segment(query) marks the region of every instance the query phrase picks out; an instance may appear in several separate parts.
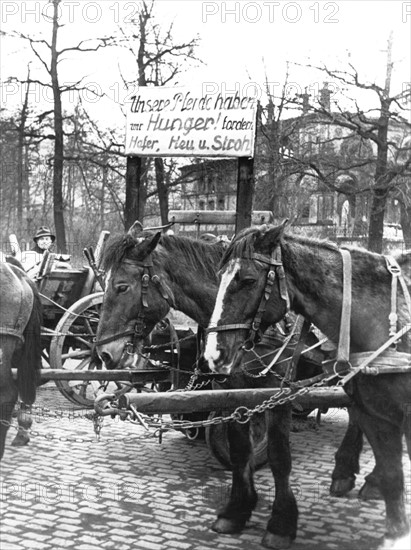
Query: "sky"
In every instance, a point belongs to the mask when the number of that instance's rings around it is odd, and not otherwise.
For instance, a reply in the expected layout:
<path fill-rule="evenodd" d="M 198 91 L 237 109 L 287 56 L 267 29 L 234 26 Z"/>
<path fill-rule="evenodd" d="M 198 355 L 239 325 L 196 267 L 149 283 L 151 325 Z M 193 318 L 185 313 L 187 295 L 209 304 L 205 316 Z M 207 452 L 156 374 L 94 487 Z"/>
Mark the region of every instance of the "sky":
<path fill-rule="evenodd" d="M 411 82 L 411 1 L 383 0 L 324 1 L 302 0 L 295 2 L 266 0 L 255 2 L 244 1 L 156 0 L 156 20 L 166 27 L 173 21 L 174 35 L 178 41 L 189 40 L 198 35 L 200 42 L 196 54 L 203 62 L 193 66 L 178 78 L 178 85 L 208 85 L 222 91 L 236 89 L 255 90 L 255 94 L 262 94 L 267 80 L 271 91 L 278 92 L 284 80 L 288 61 L 290 90 L 298 92 L 307 87 L 314 96 L 323 83 L 325 76 L 305 68 L 306 64 L 319 65 L 325 64 L 331 69 L 343 69 L 351 62 L 366 81 L 383 84 L 386 64 L 386 49 L 389 32 L 393 32 L 393 60 L 395 64 L 392 80 L 392 89 L 397 93 Z M 118 73 L 119 68 L 130 77 L 134 70 L 134 62 L 126 52 L 101 50 L 93 54 L 73 55 L 61 65 L 60 82 L 72 82 L 83 76 L 87 83 L 103 89 L 110 99 L 97 101 L 87 93 L 82 99 L 88 104 L 94 117 L 104 125 L 122 124 L 122 111 L 114 102 L 122 103 L 127 98 Z M 61 6 L 61 22 L 65 23 L 59 34 L 59 47 L 74 45 L 78 40 L 113 34 L 120 24 L 124 27 L 136 12 L 138 3 L 125 0 L 63 0 Z M 1 0 L 1 29 L 6 32 L 18 31 L 29 35 L 50 39 L 51 26 L 44 14 L 51 13 L 46 0 Z M 1 59 L 2 82 L 11 76 L 23 77 L 27 70 L 27 61 L 34 58 L 20 40 L 2 37 Z M 1 107 L 12 108 L 21 101 L 21 89 L 2 84 Z M 39 105 L 50 100 L 46 94 L 38 91 L 35 100 Z M 43 69 L 38 68 L 37 75 L 44 78 Z M 32 62 L 32 72 L 36 74 L 36 61 Z M 66 96 L 65 101 L 74 101 Z"/>

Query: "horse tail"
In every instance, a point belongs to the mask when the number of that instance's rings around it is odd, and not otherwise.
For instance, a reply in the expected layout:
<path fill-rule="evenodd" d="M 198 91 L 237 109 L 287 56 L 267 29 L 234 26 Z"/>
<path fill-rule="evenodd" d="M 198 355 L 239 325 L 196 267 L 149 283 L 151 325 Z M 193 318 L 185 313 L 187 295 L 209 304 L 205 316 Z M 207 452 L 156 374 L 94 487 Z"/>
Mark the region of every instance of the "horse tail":
<path fill-rule="evenodd" d="M 24 341 L 23 345 L 14 353 L 12 361 L 13 367 L 17 369 L 17 385 L 20 398 L 25 404 L 30 405 L 34 403 L 36 396 L 36 389 L 40 381 L 41 355 L 42 348 L 41 341 L 42 311 L 42 306 L 39 294 L 35 284 L 31 281 L 27 281 L 30 285 L 34 299 L 31 314 L 23 333 Z"/>

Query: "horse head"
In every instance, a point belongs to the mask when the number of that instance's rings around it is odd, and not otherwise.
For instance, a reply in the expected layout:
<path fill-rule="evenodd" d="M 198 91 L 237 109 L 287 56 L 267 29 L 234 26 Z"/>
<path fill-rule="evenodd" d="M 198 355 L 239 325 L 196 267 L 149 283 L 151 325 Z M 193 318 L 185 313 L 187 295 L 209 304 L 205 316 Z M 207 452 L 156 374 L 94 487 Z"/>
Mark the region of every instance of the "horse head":
<path fill-rule="evenodd" d="M 245 229 L 232 241 L 223 258 L 220 267 L 221 279 L 214 310 L 209 325 L 205 353 L 205 357 L 212 371 L 228 374 L 237 368 L 241 361 L 242 350 L 252 348 L 258 333 L 283 318 L 288 308 L 288 297 L 285 287 L 284 273 L 281 261 L 281 239 L 284 229 L 285 223 L 279 226 L 263 226 Z"/>
<path fill-rule="evenodd" d="M 97 334 L 96 350 L 107 368 L 128 367 L 133 366 L 137 357 L 136 353 L 159 320 L 166 316 L 173 303 L 173 297 L 171 289 L 159 272 L 159 266 L 153 263 L 153 253 L 159 243 L 161 232 L 144 231 L 140 223 L 136 221 L 126 234 L 111 239 L 107 245 L 103 260 L 103 268 L 105 272 L 105 291 Z"/>

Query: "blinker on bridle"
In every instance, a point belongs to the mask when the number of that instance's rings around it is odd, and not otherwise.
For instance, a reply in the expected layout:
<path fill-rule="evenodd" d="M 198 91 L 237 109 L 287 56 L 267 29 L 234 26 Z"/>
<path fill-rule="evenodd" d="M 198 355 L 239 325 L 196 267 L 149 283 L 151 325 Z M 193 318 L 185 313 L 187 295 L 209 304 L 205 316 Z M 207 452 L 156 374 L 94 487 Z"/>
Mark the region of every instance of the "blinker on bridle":
<path fill-rule="evenodd" d="M 174 300 L 173 297 L 168 294 L 158 275 L 154 273 L 154 266 L 151 257 L 149 256 L 143 261 L 124 259 L 122 263 L 144 268 L 141 279 L 141 297 L 142 309 L 140 310 L 132 332 L 134 335 L 133 341 L 126 344 L 134 350 L 136 341 L 137 339 L 142 337 L 146 326 L 145 321 L 145 314 L 148 307 L 148 302 L 147 297 L 149 284 L 151 280 L 159 291 L 164 300 L 168 303 L 170 307 L 175 308 Z M 135 351 L 131 351 L 132 355 Z"/>
<path fill-rule="evenodd" d="M 282 261 L 281 250 L 279 245 L 272 251 L 271 256 L 253 253 L 251 258 L 242 258 L 247 260 L 251 259 L 267 265 L 269 268 L 267 274 L 265 286 L 257 311 L 251 323 L 243 323 L 223 325 L 219 325 L 215 327 L 209 327 L 206 333 L 214 332 L 218 332 L 234 330 L 249 330 L 249 335 L 243 346 L 244 350 L 249 350 L 253 348 L 256 342 L 257 335 L 259 331 L 264 313 L 272 292 L 275 280 L 277 279 L 281 298 L 286 302 L 286 313 L 290 308 L 290 302 L 287 290 L 285 273 Z"/>
<path fill-rule="evenodd" d="M 154 273 L 154 266 L 150 255 L 142 261 L 137 260 L 123 259 L 121 263 L 143 268 L 141 280 L 141 302 L 142 308 L 139 312 L 133 328 L 98 341 L 94 342 L 94 346 L 99 346 L 127 336 L 133 336 L 132 340 L 126 343 L 126 354 L 133 355 L 137 340 L 143 336 L 146 325 L 145 320 L 148 307 L 148 302 L 147 297 L 149 284 L 151 280 L 159 291 L 161 295 L 171 308 L 175 308 L 173 295 L 169 295 L 158 275 Z"/>

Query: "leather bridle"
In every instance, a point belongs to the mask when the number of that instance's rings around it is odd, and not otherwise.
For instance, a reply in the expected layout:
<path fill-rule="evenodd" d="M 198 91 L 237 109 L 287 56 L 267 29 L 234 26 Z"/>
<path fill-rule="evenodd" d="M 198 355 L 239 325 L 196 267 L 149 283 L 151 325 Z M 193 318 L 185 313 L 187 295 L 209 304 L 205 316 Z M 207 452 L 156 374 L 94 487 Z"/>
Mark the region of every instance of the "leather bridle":
<path fill-rule="evenodd" d="M 116 334 L 101 340 L 93 342 L 95 347 L 117 340 L 126 336 L 133 336 L 132 341 L 126 342 L 125 347 L 128 354 L 133 354 L 136 347 L 137 341 L 143 337 L 146 326 L 146 318 L 148 307 L 149 307 L 147 297 L 150 281 L 156 286 L 164 300 L 168 303 L 170 307 L 175 308 L 174 297 L 168 293 L 159 276 L 154 271 L 154 266 L 150 255 L 142 261 L 137 260 L 123 259 L 121 263 L 143 268 L 141 279 L 141 308 L 133 326 L 129 329 Z"/>
<path fill-rule="evenodd" d="M 252 322 L 222 325 L 207 328 L 207 333 L 237 330 L 248 330 L 249 332 L 243 347 L 248 350 L 252 349 L 255 344 L 257 335 L 259 332 L 262 320 L 264 314 L 273 289 L 274 282 L 277 280 L 281 298 L 286 302 L 286 313 L 288 313 L 290 308 L 290 302 L 287 290 L 285 274 L 282 260 L 281 249 L 279 245 L 272 251 L 271 256 L 269 256 L 257 253 L 253 253 L 250 258 L 242 258 L 246 260 L 253 260 L 265 264 L 268 268 L 265 285 L 257 311 Z"/>

